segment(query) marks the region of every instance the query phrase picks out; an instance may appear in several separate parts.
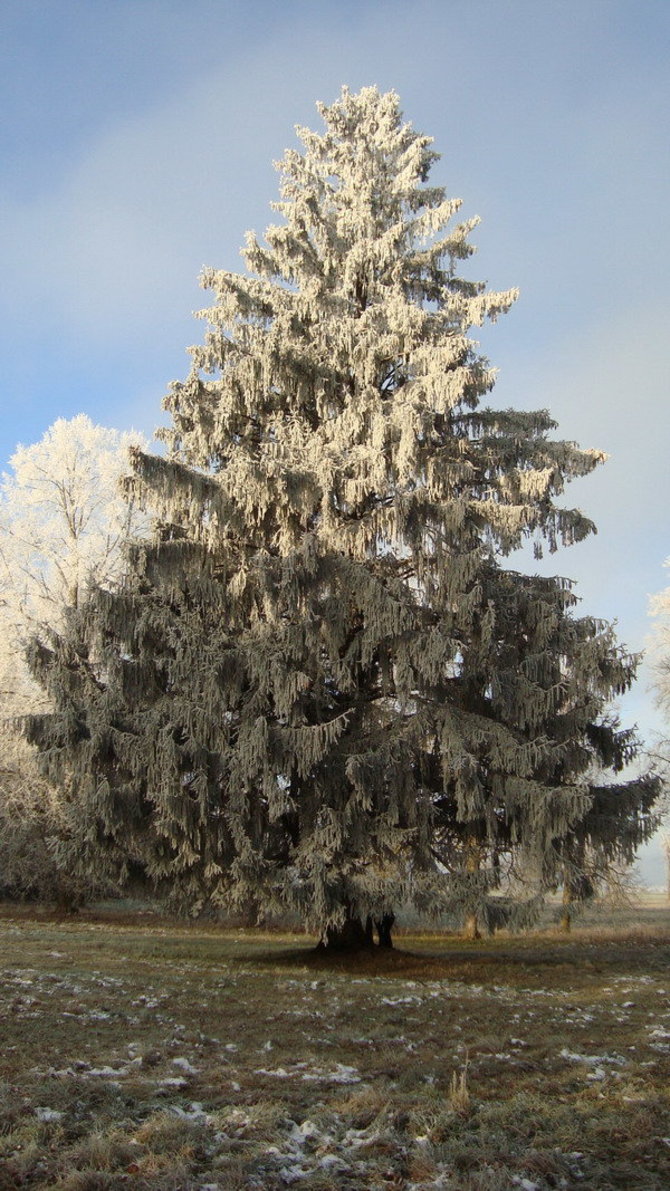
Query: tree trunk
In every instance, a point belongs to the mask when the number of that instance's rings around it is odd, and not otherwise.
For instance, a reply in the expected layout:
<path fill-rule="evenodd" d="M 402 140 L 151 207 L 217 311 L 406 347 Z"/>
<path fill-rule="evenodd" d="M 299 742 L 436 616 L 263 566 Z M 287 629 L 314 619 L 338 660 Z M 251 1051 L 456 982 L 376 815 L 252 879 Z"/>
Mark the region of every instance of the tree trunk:
<path fill-rule="evenodd" d="M 359 916 L 348 916 L 340 927 L 328 926 L 325 937 L 318 945 L 318 949 L 333 951 L 352 951 L 365 949 L 373 946 L 372 925 L 372 919 L 367 919 L 365 925 Z"/>
<path fill-rule="evenodd" d="M 62 882 L 58 881 L 55 889 L 54 896 L 55 906 L 58 913 L 70 916 L 78 913 L 80 909 L 85 903 L 85 899 L 82 893 L 74 888 L 68 886 L 67 881 Z"/>
<path fill-rule="evenodd" d="M 466 845 L 465 864 L 466 872 L 474 875 L 479 872 L 481 860 L 481 848 L 476 838 L 471 838 Z M 463 928 L 463 938 L 470 940 L 478 940 L 482 937 L 479 929 L 477 911 L 466 911 Z"/>
<path fill-rule="evenodd" d="M 463 932 L 463 938 L 470 940 L 477 940 L 481 939 L 481 935 L 478 924 L 478 918 L 476 912 L 466 913 L 464 921 Z"/>
<path fill-rule="evenodd" d="M 376 919 L 376 925 L 378 934 L 379 946 L 382 948 L 393 948 L 392 935 L 392 930 L 395 920 L 395 916 L 392 912 L 383 915 L 381 919 Z"/>
<path fill-rule="evenodd" d="M 571 849 L 564 868 L 563 879 L 562 913 L 560 923 L 561 931 L 570 932 L 573 917 L 571 907 L 576 903 L 583 903 L 593 897 L 595 891 L 592 881 L 585 871 L 585 846 L 583 841 L 577 841 Z"/>
<path fill-rule="evenodd" d="M 566 880 L 563 890 L 562 905 L 562 911 L 560 921 L 560 928 L 564 933 L 569 933 L 571 929 L 572 916 L 571 911 L 571 907 L 573 899 L 573 893 L 570 881 Z"/>

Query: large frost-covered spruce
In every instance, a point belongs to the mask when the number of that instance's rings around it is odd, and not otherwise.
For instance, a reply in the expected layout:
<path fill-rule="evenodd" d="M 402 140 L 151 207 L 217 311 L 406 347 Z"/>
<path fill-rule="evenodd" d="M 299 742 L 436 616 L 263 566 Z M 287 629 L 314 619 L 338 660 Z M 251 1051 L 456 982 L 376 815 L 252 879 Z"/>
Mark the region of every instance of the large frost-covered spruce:
<path fill-rule="evenodd" d="M 34 663 L 58 710 L 30 726 L 50 775 L 71 783 L 73 813 L 86 828 L 79 855 L 85 865 L 141 869 L 193 911 L 208 902 L 264 909 L 291 906 L 329 944 L 365 942 L 375 921 L 388 943 L 394 907 L 409 902 L 428 910 L 450 905 L 481 912 L 502 868 L 516 865 L 545 885 L 560 881 L 568 834 L 594 807 L 593 763 L 619 768 L 636 746 L 605 714 L 607 699 L 630 683 L 635 662 L 621 653 L 607 626 L 570 614 L 575 599 L 564 581 L 526 577 L 502 569 L 499 560 L 528 538 L 551 548 L 583 538 L 594 527 L 580 512 L 556 506 L 566 480 L 588 473 L 603 456 L 548 437 L 554 425 L 546 412 L 495 412 L 480 405 L 494 378 L 469 331 L 508 309 L 516 293 L 495 293 L 458 275 L 474 222 L 453 222 L 460 205 L 427 180 L 436 156 L 429 139 L 403 123 L 396 96 L 368 88 L 319 108 L 326 131 L 298 130 L 304 149 L 284 156 L 279 224 L 245 247 L 246 274 L 207 270 L 202 284 L 214 294 L 203 345 L 193 348 L 190 376 L 170 389 L 166 459 L 135 452 L 128 489 L 155 517 L 154 539 L 133 544 L 125 584 L 113 591 L 100 589 L 52 649 L 35 650 Z M 643 838 L 655 789 L 647 778 L 609 799 L 614 834 Z"/>

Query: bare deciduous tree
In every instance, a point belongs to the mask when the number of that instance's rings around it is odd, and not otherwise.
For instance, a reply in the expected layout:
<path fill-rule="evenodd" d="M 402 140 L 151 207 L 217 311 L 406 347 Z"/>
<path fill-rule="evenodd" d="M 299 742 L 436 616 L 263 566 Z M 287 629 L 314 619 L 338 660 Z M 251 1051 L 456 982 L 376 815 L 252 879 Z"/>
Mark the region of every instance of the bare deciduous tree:
<path fill-rule="evenodd" d="M 67 790 L 54 788 L 40 775 L 32 749 L 23 738 L 19 725 L 23 717 L 46 711 L 51 704 L 44 690 L 32 679 L 23 654 L 31 635 L 44 642 L 63 629 L 69 610 L 79 608 L 91 582 L 108 587 L 117 584 L 123 565 L 123 542 L 145 522 L 132 503 L 122 497 L 119 480 L 128 468 L 128 449 L 144 442 L 141 436 L 98 427 L 84 414 L 69 420 L 59 419 L 36 445 L 17 447 L 0 487 L 0 856 L 0 888 L 17 896 L 41 896 L 74 906 L 91 886 L 91 881 L 72 874 L 66 851 L 73 832 Z"/>

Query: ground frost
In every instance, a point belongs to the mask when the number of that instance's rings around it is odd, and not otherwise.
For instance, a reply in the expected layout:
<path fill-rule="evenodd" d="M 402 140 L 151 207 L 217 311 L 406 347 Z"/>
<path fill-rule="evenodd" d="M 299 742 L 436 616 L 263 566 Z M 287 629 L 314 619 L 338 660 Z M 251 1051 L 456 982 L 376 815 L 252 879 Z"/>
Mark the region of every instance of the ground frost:
<path fill-rule="evenodd" d="M 666 982 L 643 974 L 640 947 L 630 948 L 618 973 L 607 948 L 598 962 L 608 969 L 604 980 L 593 965 L 585 977 L 578 944 L 544 945 L 551 954 L 547 967 L 526 962 L 533 952 L 508 941 L 465 949 L 439 966 L 399 954 L 370 974 L 321 972 L 282 958 L 283 942 L 215 936 L 197 929 L 134 933 L 106 929 L 103 948 L 93 925 L 41 926 L 21 939 L 21 967 L 15 967 L 16 929 L 6 929 L 0 1009 L 16 1034 L 0 1056 L 7 1091 L 0 1126 L 0 1165 L 11 1162 L 15 1186 L 57 1186 L 65 1169 L 83 1186 L 141 1185 L 144 1191 L 163 1191 L 167 1185 L 199 1191 L 278 1191 L 287 1185 L 369 1191 L 402 1186 L 411 1191 L 479 1189 L 628 1188 L 649 1169 L 658 1173 L 640 1188 L 670 1186 L 670 1116 L 667 1103 L 670 1012 L 660 992 Z M 458 1107 L 450 1101 L 450 1083 L 467 1062 L 469 1101 Z M 607 1179 L 614 1149 L 623 1172 L 618 1182 Z M 393 965 L 411 963 L 413 980 Z M 652 1113 L 658 1137 L 643 1125 Z M 649 951 L 650 972 L 660 952 Z"/>

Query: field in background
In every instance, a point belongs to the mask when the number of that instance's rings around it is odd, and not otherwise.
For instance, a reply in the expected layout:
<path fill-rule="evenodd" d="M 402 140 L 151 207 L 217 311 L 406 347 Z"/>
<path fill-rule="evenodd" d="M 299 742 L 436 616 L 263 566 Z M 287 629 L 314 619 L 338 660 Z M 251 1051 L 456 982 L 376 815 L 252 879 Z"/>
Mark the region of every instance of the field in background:
<path fill-rule="evenodd" d="M 0 1189 L 56 1187 L 63 1191 L 90 1191 L 126 1187 L 144 1191 L 279 1189 L 445 1188 L 454 1191 L 668 1189 L 670 1183 L 670 915 L 661 895 L 628 910 L 610 911 L 565 938 L 552 931 L 466 944 L 453 935 L 400 933 L 396 953 L 324 960 L 303 935 L 234 931 L 105 911 L 66 921 L 8 907 L 0 910 L 0 1015 Z"/>

